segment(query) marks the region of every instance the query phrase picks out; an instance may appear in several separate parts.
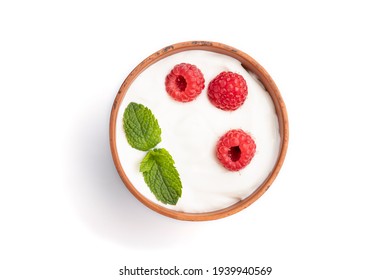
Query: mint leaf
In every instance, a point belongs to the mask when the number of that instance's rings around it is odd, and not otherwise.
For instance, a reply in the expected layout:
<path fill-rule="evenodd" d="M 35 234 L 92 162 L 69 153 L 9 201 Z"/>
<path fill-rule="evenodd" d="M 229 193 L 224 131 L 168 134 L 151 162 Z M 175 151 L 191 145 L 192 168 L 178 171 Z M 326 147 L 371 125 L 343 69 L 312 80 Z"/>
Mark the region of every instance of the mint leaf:
<path fill-rule="evenodd" d="M 142 161 L 140 165 L 140 172 L 143 172 L 143 176 L 146 183 L 152 192 L 158 200 L 165 204 L 177 205 L 176 204 L 182 193 L 182 186 L 180 178 L 178 173 L 174 165 L 174 161 L 172 157 L 167 150 L 163 149 L 156 149 L 149 151 Z"/>
<path fill-rule="evenodd" d="M 127 107 L 124 112 L 123 121 L 123 126 L 128 143 L 134 148 L 139 150 L 146 151 L 154 147 L 161 142 L 161 129 L 156 118 L 154 116 L 150 109 L 140 104 L 135 103 L 131 102 Z"/>

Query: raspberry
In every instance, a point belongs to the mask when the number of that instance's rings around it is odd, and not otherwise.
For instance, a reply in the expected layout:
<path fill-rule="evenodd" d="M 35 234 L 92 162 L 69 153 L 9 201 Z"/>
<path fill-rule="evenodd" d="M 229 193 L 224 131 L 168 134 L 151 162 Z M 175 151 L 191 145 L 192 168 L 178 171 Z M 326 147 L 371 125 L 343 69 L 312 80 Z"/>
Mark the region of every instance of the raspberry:
<path fill-rule="evenodd" d="M 171 97 L 177 101 L 184 102 L 188 102 L 194 100 L 201 92 L 205 86 L 205 81 L 202 72 L 194 65 L 186 63 L 183 63 L 176 65 L 166 77 L 165 84 L 166 90 Z"/>
<path fill-rule="evenodd" d="M 214 78 L 209 84 L 208 89 L 208 95 L 209 99 L 213 105 L 220 109 L 227 111 L 233 111 L 240 107 L 244 102 L 247 96 L 248 92 L 247 85 L 245 79 L 239 74 L 231 72 L 222 72 Z"/>
<path fill-rule="evenodd" d="M 223 166 L 229 170 L 233 171 L 237 171 L 243 168 L 248 165 L 251 161 L 255 153 L 256 149 L 256 145 L 254 141 L 249 134 L 240 129 L 233 129 L 224 134 L 218 141 L 216 147 L 216 151 L 217 157 Z"/>

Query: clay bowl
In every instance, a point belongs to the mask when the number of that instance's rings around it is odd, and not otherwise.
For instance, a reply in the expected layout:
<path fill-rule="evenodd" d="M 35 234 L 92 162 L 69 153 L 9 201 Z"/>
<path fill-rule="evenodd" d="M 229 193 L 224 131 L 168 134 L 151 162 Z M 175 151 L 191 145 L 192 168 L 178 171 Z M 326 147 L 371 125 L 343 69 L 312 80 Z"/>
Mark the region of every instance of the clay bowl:
<path fill-rule="evenodd" d="M 112 106 L 109 131 L 110 139 L 110 146 L 114 163 L 121 178 L 127 188 L 138 200 L 151 209 L 163 215 L 180 220 L 195 221 L 203 221 L 223 218 L 238 212 L 246 208 L 263 195 L 273 182 L 277 176 L 281 168 L 286 155 L 289 133 L 287 111 L 281 95 L 275 83 L 265 69 L 251 57 L 245 53 L 232 47 L 220 43 L 205 41 L 189 41 L 170 45 L 154 53 L 141 62 L 127 77 L 121 86 Z M 215 211 L 203 213 L 188 213 L 172 210 L 159 205 L 144 197 L 133 185 L 130 178 L 128 178 L 119 160 L 116 142 L 116 127 L 118 115 L 118 110 L 123 99 L 134 80 L 147 68 L 158 61 L 177 53 L 191 50 L 200 50 L 214 52 L 233 57 L 239 61 L 245 69 L 252 72 L 263 85 L 272 99 L 278 119 L 280 138 L 280 146 L 278 158 L 269 176 L 258 187 L 253 193 L 244 199 L 226 208 Z"/>

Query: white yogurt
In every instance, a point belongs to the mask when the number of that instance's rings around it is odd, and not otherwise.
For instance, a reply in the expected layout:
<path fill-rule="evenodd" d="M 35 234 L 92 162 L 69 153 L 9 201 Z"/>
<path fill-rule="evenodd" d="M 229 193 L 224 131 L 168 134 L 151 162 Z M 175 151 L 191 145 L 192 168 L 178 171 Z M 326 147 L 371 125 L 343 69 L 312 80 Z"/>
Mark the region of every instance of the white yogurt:
<path fill-rule="evenodd" d="M 236 59 L 212 52 L 195 50 L 174 54 L 154 64 L 141 73 L 129 88 L 119 108 L 116 127 L 116 143 L 120 162 L 128 178 L 141 194 L 150 200 L 167 208 L 190 213 L 208 212 L 225 208 L 247 197 L 265 180 L 272 170 L 276 162 L 279 152 L 280 139 L 278 121 L 273 102 L 261 83 L 247 72 Z M 157 119 L 162 130 L 162 142 L 158 144 L 156 148 L 164 148 L 168 150 L 175 161 L 175 165 L 180 175 L 183 187 L 182 196 L 176 205 L 165 205 L 157 201 L 144 181 L 143 176 L 139 169 L 139 165 L 146 153 L 132 148 L 127 142 L 122 124 L 124 111 L 130 102 L 140 103 L 150 108 Z M 228 171 L 218 161 L 215 154 L 215 147 L 219 138 L 229 130 L 240 128 L 250 134 L 256 143 L 257 147 L 256 154 L 248 166 L 237 172 Z M 248 95 L 244 104 L 237 111 L 230 112 L 221 110 L 213 106 L 207 98 L 207 87 L 210 81 L 222 71 L 231 71 L 241 74 L 247 82 L 248 88 Z M 170 97 L 165 90 L 165 77 L 175 65 L 183 62 L 194 64 L 202 71 L 205 79 L 205 88 L 195 100 L 188 103 L 177 102 Z"/>

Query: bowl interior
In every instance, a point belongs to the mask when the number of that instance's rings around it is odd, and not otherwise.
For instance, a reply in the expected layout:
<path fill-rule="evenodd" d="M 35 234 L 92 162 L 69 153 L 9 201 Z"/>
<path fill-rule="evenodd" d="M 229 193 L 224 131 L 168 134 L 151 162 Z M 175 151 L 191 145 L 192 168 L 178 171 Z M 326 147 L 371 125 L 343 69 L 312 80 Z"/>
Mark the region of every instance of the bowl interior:
<path fill-rule="evenodd" d="M 231 215 L 238 212 L 247 207 L 260 197 L 270 186 L 275 179 L 282 166 L 287 151 L 288 141 L 288 121 L 286 108 L 280 93 L 276 85 L 270 76 L 262 66 L 247 54 L 234 48 L 220 43 L 205 41 L 189 41 L 168 46 L 154 53 L 141 62 L 127 77 L 120 88 L 114 101 L 111 113 L 109 133 L 110 133 L 110 146 L 114 163 L 119 174 L 126 187 L 138 200 L 151 209 L 163 215 L 180 220 L 199 221 L 218 219 Z M 133 82 L 143 71 L 156 62 L 176 53 L 191 50 L 201 50 L 219 53 L 237 59 L 247 71 L 252 73 L 263 85 L 273 101 L 279 125 L 280 143 L 279 155 L 275 164 L 270 174 L 253 193 L 244 199 L 226 208 L 215 211 L 203 213 L 187 213 L 169 209 L 153 202 L 143 196 L 133 185 L 125 173 L 120 161 L 116 144 L 116 128 L 119 108 L 127 91 Z"/>

